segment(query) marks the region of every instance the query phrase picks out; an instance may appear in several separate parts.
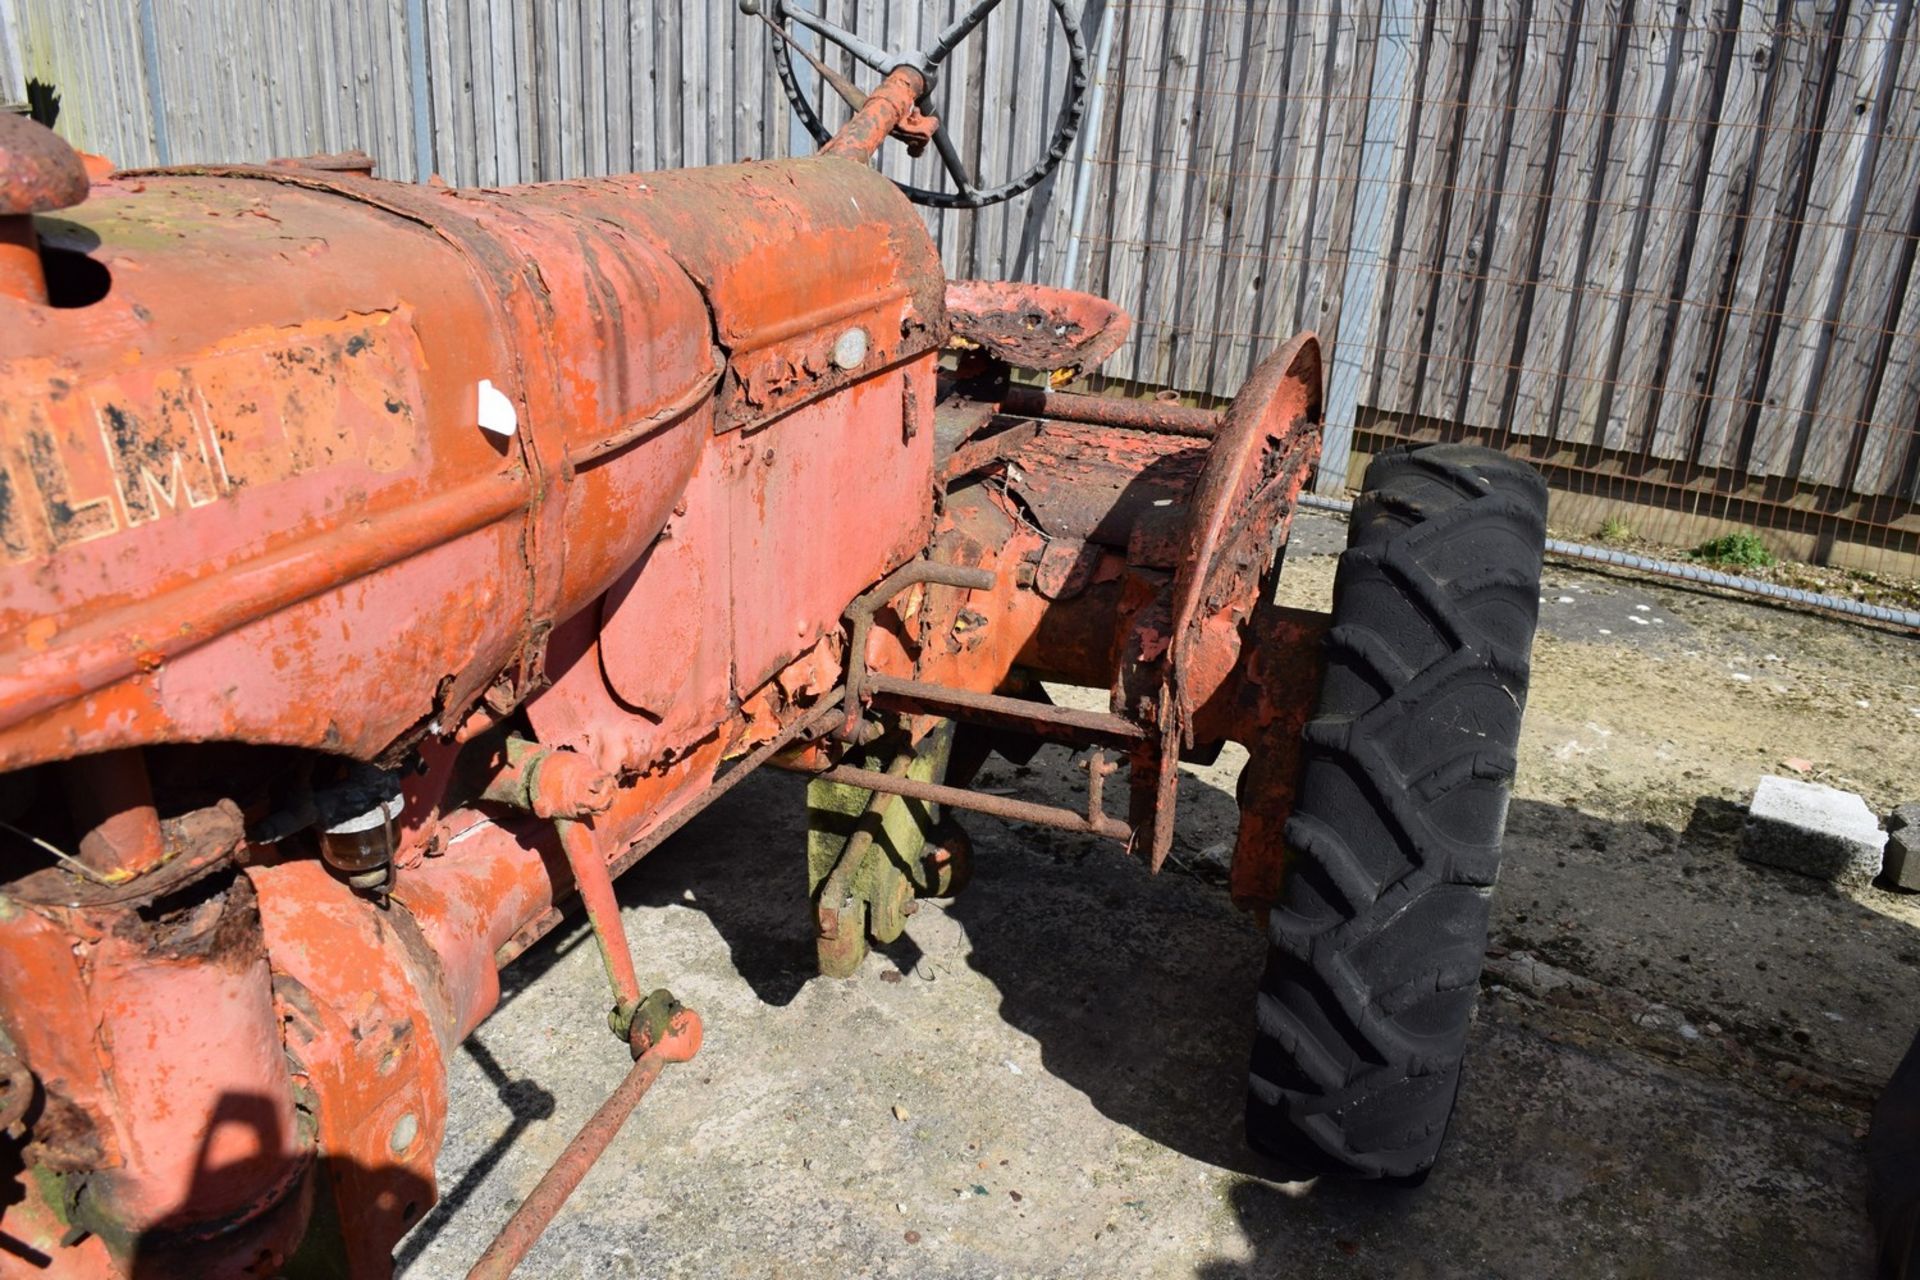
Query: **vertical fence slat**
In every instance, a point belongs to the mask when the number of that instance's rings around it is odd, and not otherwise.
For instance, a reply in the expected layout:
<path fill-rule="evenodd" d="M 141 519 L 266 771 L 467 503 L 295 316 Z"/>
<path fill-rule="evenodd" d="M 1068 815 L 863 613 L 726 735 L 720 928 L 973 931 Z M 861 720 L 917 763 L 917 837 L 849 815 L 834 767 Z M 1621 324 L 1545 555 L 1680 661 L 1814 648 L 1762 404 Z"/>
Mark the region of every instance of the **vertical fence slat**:
<path fill-rule="evenodd" d="M 1572 66 L 1573 31 L 1581 12 L 1580 0 L 1536 0 L 1516 75 L 1519 91 L 1514 101 L 1498 209 L 1482 251 L 1486 277 L 1475 331 L 1468 339 L 1470 350 L 1461 420 L 1469 426 L 1505 434 L 1510 430 L 1507 409 L 1510 389 L 1514 386 L 1519 352 L 1526 339 L 1525 320 L 1551 196 Z"/>
<path fill-rule="evenodd" d="M 1752 452 L 1765 394 L 1766 371 L 1778 333 L 1782 290 L 1792 263 L 1797 219 L 1804 205 L 1806 172 L 1820 108 L 1828 47 L 1827 24 L 1834 15 L 1797 2 L 1776 21 L 1771 48 L 1769 93 L 1747 215 L 1749 219 L 1714 386 L 1708 403 L 1700 457 L 1708 465 L 1773 473 L 1777 459 Z"/>
<path fill-rule="evenodd" d="M 1370 83 L 1380 23 L 1380 6 L 1368 0 L 1344 0 L 1330 17 L 1332 65 L 1328 75 L 1327 140 L 1321 156 L 1310 235 L 1303 249 L 1309 261 L 1309 279 L 1298 327 L 1318 331 L 1324 344 L 1330 344 L 1339 329 L 1359 182 L 1358 177 L 1368 109 L 1366 86 Z"/>
<path fill-rule="evenodd" d="M 1284 188 L 1281 141 L 1292 120 L 1297 103 L 1288 90 L 1290 69 L 1289 52 L 1299 19 L 1299 5 L 1253 5 L 1242 28 L 1246 51 L 1242 83 L 1251 101 L 1235 136 L 1233 215 L 1227 243 L 1235 259 L 1215 325 L 1218 336 L 1208 347 L 1216 385 L 1231 389 L 1243 381 L 1263 338 L 1262 301 L 1275 268 L 1273 257 L 1286 249 L 1278 243 L 1279 194 Z"/>
<path fill-rule="evenodd" d="M 1494 31 L 1497 23 L 1487 12 L 1499 6 L 1482 1 L 1457 6 L 1436 25 L 1436 45 L 1428 70 L 1429 101 L 1424 105 L 1419 150 L 1402 242 L 1403 292 L 1396 290 L 1398 320 L 1388 357 L 1388 370 L 1398 367 L 1398 387 L 1382 384 L 1376 408 L 1414 415 L 1434 415 L 1441 409 L 1443 378 L 1434 376 L 1433 347 L 1448 340 L 1436 327 L 1442 301 L 1456 275 L 1448 258 L 1448 244 L 1455 234 L 1454 219 L 1471 222 L 1470 203 L 1475 199 L 1474 156 L 1466 147 L 1471 84 L 1483 60 L 1496 59 Z"/>
<path fill-rule="evenodd" d="M 1185 215 L 1176 234 L 1182 255 L 1174 311 L 1161 319 L 1175 323 L 1183 341 L 1178 360 L 1168 371 L 1169 385 L 1192 391 L 1212 390 L 1215 378 L 1209 329 L 1215 320 L 1210 303 L 1218 294 L 1227 254 L 1225 239 L 1233 188 L 1231 141 L 1242 96 L 1232 90 L 1244 57 L 1223 47 L 1221 23 L 1203 30 L 1199 56 L 1215 73 L 1197 88 L 1194 100 L 1196 118 L 1190 154 L 1176 158 L 1177 177 L 1186 193 Z"/>
<path fill-rule="evenodd" d="M 1621 0 L 1601 0 L 1586 5 L 1569 33 L 1573 66 L 1553 167 L 1553 189 L 1537 263 L 1509 430 L 1521 436 L 1551 436 L 1569 352 L 1574 340 L 1575 299 L 1586 241 L 1588 217 L 1599 188 L 1595 179 L 1604 162 L 1601 104 L 1606 102 L 1618 26 L 1624 19 Z"/>
<path fill-rule="evenodd" d="M 1892 4 L 1868 4 L 1852 12 L 1843 29 L 1844 39 L 1828 85 L 1825 114 L 1813 122 L 1818 131 L 1804 205 L 1798 212 L 1799 231 L 1755 434 L 1754 455 L 1772 462 L 1769 474 L 1795 476 L 1806 461 L 1806 440 L 1799 434 L 1816 398 L 1830 352 L 1829 316 L 1839 305 L 1856 244 L 1877 137 L 1871 107 L 1884 79 L 1896 11 Z M 1830 468 L 1837 471 L 1838 459 L 1827 459 Z"/>
<path fill-rule="evenodd" d="M 1908 230 L 1906 284 L 1900 308 L 1890 328 L 1890 339 L 1877 395 L 1869 416 L 1873 428 L 1867 439 L 1868 454 L 1862 461 L 1860 492 L 1889 494 L 1920 502 L 1920 265 L 1913 261 L 1913 242 L 1920 237 L 1920 191 L 1916 192 Z"/>
<path fill-rule="evenodd" d="M 1684 40 L 1683 11 L 1666 4 L 1654 4 L 1627 27 L 1617 82 L 1604 179 L 1592 222 L 1594 229 L 1576 324 L 1585 358 L 1574 361 L 1581 374 L 1562 391 L 1562 438 L 1617 449 L 1625 444 L 1625 424 L 1610 415 L 1630 319 L 1656 305 L 1643 268 L 1652 194 L 1661 155 L 1667 146 L 1666 111 L 1673 94 Z"/>
<path fill-rule="evenodd" d="M 1732 322 L 1731 305 L 1751 221 L 1746 215 L 1761 135 L 1761 114 L 1770 77 L 1773 21 L 1767 0 L 1738 0 L 1727 15 L 1724 81 L 1714 115 L 1705 180 L 1695 221 L 1693 253 L 1679 288 L 1671 349 L 1660 384 L 1661 417 L 1654 429 L 1653 456 L 1689 465 L 1698 459 L 1710 395 Z"/>
<path fill-rule="evenodd" d="M 19 104 L 27 102 L 25 60 L 23 45 L 24 25 L 20 11 L 20 0 L 0 0 L 0 106 Z"/>
<path fill-rule="evenodd" d="M 1604 96 L 1581 105 L 1593 117 L 1588 127 L 1594 138 L 1592 182 L 1585 190 L 1580 235 L 1551 438 L 1580 446 L 1593 442 L 1606 391 L 1607 366 L 1616 349 L 1617 328 L 1627 304 L 1626 287 L 1634 265 L 1633 234 L 1653 148 L 1653 102 L 1666 68 L 1668 9 L 1652 5 L 1655 22 L 1644 19 L 1641 0 L 1621 7 L 1611 30 L 1595 31 L 1608 63 Z"/>
<path fill-rule="evenodd" d="M 1920 235 L 1920 14 L 1912 0 L 1905 0 L 1897 34 L 1897 66 L 1880 109 L 1880 136 L 1861 225 L 1861 244 L 1833 331 L 1833 351 L 1814 409 L 1815 433 L 1844 434 L 1847 442 L 1842 468 L 1832 479 L 1858 493 L 1889 494 L 1912 417 L 1900 418 L 1897 402 L 1902 381 L 1911 389 L 1920 373 L 1914 362 L 1920 318 L 1909 313 L 1903 326 L 1901 310 L 1913 272 L 1916 235 Z M 1874 402 L 1890 386 L 1896 398 L 1882 409 Z"/>
<path fill-rule="evenodd" d="M 1672 352 L 1668 340 L 1675 322 L 1675 300 L 1681 287 L 1704 192 L 1703 160 L 1711 138 L 1714 93 L 1729 47 L 1725 4 L 1681 6 L 1669 36 L 1668 69 L 1660 95 L 1652 103 L 1660 121 L 1653 133 L 1660 141 L 1637 200 L 1644 211 L 1631 251 L 1631 271 L 1622 276 L 1622 287 L 1630 293 L 1610 369 L 1605 419 L 1595 424 L 1604 446 L 1650 456 L 1657 416 L 1660 369 Z"/>
<path fill-rule="evenodd" d="M 1487 266 L 1507 193 L 1505 189 L 1518 74 L 1524 51 L 1530 4 L 1522 2 L 1486 5 L 1469 81 L 1464 90 L 1454 188 L 1432 298 L 1432 317 L 1418 411 L 1431 418 L 1479 426 L 1466 417 L 1466 384 L 1479 340 L 1478 318 L 1487 284 Z"/>
<path fill-rule="evenodd" d="M 1362 140 L 1357 156 L 1351 241 L 1340 287 L 1342 300 L 1340 321 L 1329 350 L 1324 447 L 1315 482 L 1320 492 L 1337 492 L 1345 485 L 1357 418 L 1357 407 L 1371 368 L 1370 349 L 1378 329 L 1378 301 L 1397 186 L 1395 182 L 1406 129 L 1416 27 L 1412 0 L 1386 0 L 1375 29 Z"/>
<path fill-rule="evenodd" d="M 1116 96 L 1118 123 L 1109 133 L 1114 149 L 1114 162 L 1110 169 L 1114 191 L 1104 230 L 1105 279 L 1100 290 L 1137 319 L 1132 340 L 1109 364 L 1111 373 L 1144 380 L 1149 372 L 1141 353 L 1151 319 L 1140 307 L 1148 246 L 1142 233 L 1155 221 L 1148 216 L 1148 201 L 1157 194 L 1151 164 L 1156 98 L 1167 89 L 1158 78 L 1165 38 L 1164 9 L 1156 4 L 1127 5 L 1116 58 L 1120 71 Z M 1143 158 L 1141 147 L 1150 148 Z"/>
<path fill-rule="evenodd" d="M 1147 164 L 1153 190 L 1151 218 L 1155 228 L 1143 257 L 1138 332 L 1141 349 L 1139 380 L 1168 386 L 1182 359 L 1186 335 L 1181 323 L 1180 270 L 1185 254 L 1180 234 L 1193 193 L 1190 160 L 1204 86 L 1200 70 L 1202 30 L 1196 7 L 1168 5 L 1164 39 L 1153 51 L 1160 60 L 1160 92 L 1153 116 L 1152 148 Z"/>
<path fill-rule="evenodd" d="M 1437 34 L 1439 14 L 1435 0 L 1416 5 L 1417 22 L 1402 104 L 1394 114 L 1398 128 L 1391 164 L 1392 185 L 1380 225 L 1366 232 L 1377 246 L 1382 266 L 1367 343 L 1371 374 L 1359 392 L 1362 401 L 1377 408 L 1396 394 L 1407 347 L 1404 331 L 1411 310 L 1406 299 L 1419 287 L 1405 245 L 1418 199 L 1416 176 L 1432 164 L 1432 156 L 1422 156 L 1421 134 L 1430 126 L 1425 87 L 1436 73 L 1435 61 L 1445 66 L 1447 47 Z"/>
<path fill-rule="evenodd" d="M 1306 318 L 1307 300 L 1319 272 L 1311 256 L 1315 198 L 1319 194 L 1328 146 L 1327 120 L 1329 84 L 1327 78 L 1336 30 L 1329 13 L 1322 8 L 1295 19 L 1294 50 L 1287 84 L 1290 151 L 1286 199 L 1274 221 L 1275 233 L 1267 248 L 1276 260 L 1267 273 L 1270 286 L 1265 306 L 1252 327 L 1250 362 L 1257 362 L 1294 333 L 1313 324 Z M 1236 369 L 1234 381 L 1210 389 L 1230 396 L 1249 370 Z"/>

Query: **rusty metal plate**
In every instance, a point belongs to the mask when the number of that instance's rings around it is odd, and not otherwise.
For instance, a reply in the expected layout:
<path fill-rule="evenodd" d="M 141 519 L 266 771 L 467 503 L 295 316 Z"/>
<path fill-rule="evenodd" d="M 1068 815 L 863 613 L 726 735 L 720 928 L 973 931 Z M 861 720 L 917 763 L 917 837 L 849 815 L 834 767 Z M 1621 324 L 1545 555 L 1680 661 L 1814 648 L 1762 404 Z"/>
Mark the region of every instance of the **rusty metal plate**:
<path fill-rule="evenodd" d="M 441 986 L 438 965 L 404 911 L 375 911 L 315 860 L 301 860 L 247 870 L 258 891 L 262 928 L 274 978 L 273 989 L 297 1086 L 310 1102 L 318 1149 L 335 1204 L 344 1250 L 356 1274 L 378 1274 L 400 1238 L 437 1199 L 434 1165 L 445 1131 L 446 1087 L 445 1051 L 456 1029 Z"/>
<path fill-rule="evenodd" d="M 1312 334 L 1301 334 L 1258 366 L 1226 412 L 1190 502 L 1187 552 L 1175 573 L 1171 667 L 1182 732 L 1191 738 L 1192 713 L 1198 696 L 1195 666 L 1206 666 L 1208 634 L 1229 629 L 1237 633 L 1260 601 L 1271 594 L 1279 553 L 1285 543 L 1299 491 L 1318 452 L 1322 386 L 1319 344 Z"/>
<path fill-rule="evenodd" d="M 713 331 L 728 354 L 729 373 L 720 390 L 719 430 L 757 424 L 938 346 L 944 333 L 943 270 L 917 210 L 878 172 L 832 156 L 606 179 L 626 196 L 622 216 L 646 228 L 699 285 L 713 313 Z M 589 183 L 534 189 L 563 191 Z"/>
<path fill-rule="evenodd" d="M 709 436 L 691 417 L 719 379 L 708 303 L 637 213 L 635 192 L 606 182 L 516 203 L 295 169 L 123 174 L 96 187 L 84 208 L 40 222 L 47 244 L 89 254 L 112 274 L 109 294 L 88 308 L 34 309 L 0 331 L 0 763 L 10 766 L 143 741 L 226 739 L 296 743 L 367 756 L 460 711 L 510 662 L 523 671 L 552 623 L 577 611 L 634 561 L 667 517 Z M 505 429 L 481 427 L 479 408 L 490 394 L 507 409 Z"/>
<path fill-rule="evenodd" d="M 721 459 L 710 454 L 689 484 L 680 509 L 646 556 L 618 580 L 603 599 L 598 649 L 606 682 L 623 702 L 646 713 L 652 734 L 663 748 L 678 746 L 726 719 L 731 693 L 732 654 L 730 628 L 733 605 L 729 579 L 729 513 Z"/>
<path fill-rule="evenodd" d="M 1160 695 L 1154 699 L 1159 731 L 1158 752 L 1134 755 L 1136 821 L 1145 834 L 1140 847 L 1152 868 L 1158 870 L 1172 847 L 1178 761 L 1183 748 L 1194 746 L 1194 714 L 1229 680 L 1245 653 L 1249 619 L 1272 592 L 1298 494 L 1318 453 L 1322 370 L 1317 338 L 1303 333 L 1258 366 L 1225 414 L 1189 500 L 1184 551 L 1174 572 Z M 1140 796 L 1153 797 L 1143 809 Z"/>
<path fill-rule="evenodd" d="M 1135 527 L 1154 509 L 1185 503 L 1201 473 L 1208 451 L 1206 440 L 1076 424 L 1048 423 L 1016 450 L 1006 469 L 1006 483 L 1048 537 L 1080 540 L 1125 549 Z"/>
<path fill-rule="evenodd" d="M 732 628 L 737 691 L 742 698 L 826 635 L 839 633 L 847 602 L 923 548 L 933 521 L 933 357 L 930 352 L 913 366 L 861 383 L 828 402 L 805 406 L 760 432 L 725 437 L 736 449 L 730 473 Z"/>
<path fill-rule="evenodd" d="M 1090 371 L 1106 360 L 1125 340 L 1131 328 L 1131 317 L 1108 300 L 1089 294 L 1035 284 L 966 280 L 947 283 L 946 304 L 952 335 L 1017 368 L 1078 376 Z"/>

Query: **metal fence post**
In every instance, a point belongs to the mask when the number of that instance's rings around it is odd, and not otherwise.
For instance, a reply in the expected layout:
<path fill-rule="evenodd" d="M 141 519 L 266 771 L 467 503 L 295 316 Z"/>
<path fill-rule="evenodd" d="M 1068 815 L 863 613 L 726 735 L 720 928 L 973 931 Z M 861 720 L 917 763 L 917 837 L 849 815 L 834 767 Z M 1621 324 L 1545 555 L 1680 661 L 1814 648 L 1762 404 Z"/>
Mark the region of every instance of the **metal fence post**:
<path fill-rule="evenodd" d="M 1059 287 L 1074 289 L 1078 272 L 1081 245 L 1090 192 L 1090 172 L 1099 144 L 1113 35 L 1115 0 L 1107 0 L 1103 7 L 1097 39 L 1091 104 L 1079 142 L 1079 154 L 1075 169 L 1067 249 L 1058 280 Z"/>
<path fill-rule="evenodd" d="M 1412 33 L 1412 0 L 1384 0 L 1363 137 L 1352 239 L 1341 289 L 1341 316 L 1332 351 L 1322 454 L 1314 487 L 1319 493 L 1338 492 L 1344 488 L 1352 448 L 1363 355 L 1372 346 L 1375 296 L 1382 267 L 1392 163 L 1408 103 L 1406 82 Z"/>

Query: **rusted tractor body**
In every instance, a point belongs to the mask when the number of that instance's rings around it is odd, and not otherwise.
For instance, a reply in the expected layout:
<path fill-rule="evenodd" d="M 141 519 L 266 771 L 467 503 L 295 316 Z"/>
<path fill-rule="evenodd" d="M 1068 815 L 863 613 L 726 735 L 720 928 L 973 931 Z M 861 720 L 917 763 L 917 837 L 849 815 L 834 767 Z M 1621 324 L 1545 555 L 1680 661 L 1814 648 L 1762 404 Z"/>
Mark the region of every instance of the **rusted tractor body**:
<path fill-rule="evenodd" d="M 624 938 L 609 882 L 750 770 L 768 762 L 816 775 L 816 795 L 856 798 L 810 851 L 823 969 L 849 973 L 870 939 L 897 936 L 916 896 L 956 891 L 967 854 L 950 814 L 972 808 L 1117 839 L 1157 867 L 1172 837 L 1175 765 L 1233 739 L 1252 748 L 1233 888 L 1249 906 L 1273 901 L 1301 733 L 1319 678 L 1324 620 L 1269 605 L 1295 497 L 1318 452 L 1318 346 L 1302 336 L 1267 360 L 1224 414 L 1081 396 L 1019 382 L 1009 368 L 1081 371 L 1114 349 L 1126 318 L 1079 294 L 947 281 L 916 210 L 864 161 L 920 96 L 898 69 L 822 157 L 458 194 L 299 165 L 96 175 L 82 203 L 8 224 L 40 261 L 0 297 L 0 1011 L 5 1080 L 0 1275 L 385 1275 L 393 1244 L 431 1205 L 446 1112 L 446 1056 L 498 1003 L 500 970 L 584 901 L 606 956 L 612 1003 L 582 999 L 635 1054 L 635 1073 L 491 1256 L 502 1274 L 662 1067 L 698 1050 L 698 1017 L 640 983 L 648 952 Z M 984 749 L 1039 741 L 1088 747 L 1089 806 L 1073 811 L 965 790 Z M 1053 707 L 1042 680 L 1110 691 L 1105 711 Z M 1102 803 L 1109 773 L 1126 776 L 1125 817 Z"/>

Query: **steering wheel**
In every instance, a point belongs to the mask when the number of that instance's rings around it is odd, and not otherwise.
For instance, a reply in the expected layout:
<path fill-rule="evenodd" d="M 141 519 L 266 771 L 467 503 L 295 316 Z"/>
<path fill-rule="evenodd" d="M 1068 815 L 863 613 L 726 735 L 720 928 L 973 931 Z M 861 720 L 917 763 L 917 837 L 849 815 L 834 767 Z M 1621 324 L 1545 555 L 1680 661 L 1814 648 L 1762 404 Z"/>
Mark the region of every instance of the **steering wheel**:
<path fill-rule="evenodd" d="M 928 84 L 918 108 L 931 116 L 930 102 L 937 75 L 949 57 L 1002 0 L 976 0 L 947 26 L 925 51 L 897 54 L 882 50 L 813 12 L 781 0 L 767 0 L 765 13 L 759 0 L 739 0 L 742 11 L 761 16 L 773 30 L 773 55 L 779 80 L 799 119 L 822 146 L 833 137 L 794 74 L 790 52 L 796 49 L 851 106 L 858 106 L 860 92 L 795 43 L 789 23 L 805 28 L 847 51 L 853 58 L 885 76 L 900 66 L 917 70 Z M 1080 28 L 1081 0 L 1048 0 L 1066 38 L 1070 62 L 1067 88 L 1046 154 L 1026 172 L 998 185 L 984 187 L 968 169 L 943 124 L 933 131 L 932 142 L 955 189 L 951 191 L 925 189 L 904 182 L 896 183 L 913 202 L 941 208 L 976 208 L 1004 201 L 1038 184 L 1063 161 L 1082 121 L 1087 83 L 1087 58 Z"/>

